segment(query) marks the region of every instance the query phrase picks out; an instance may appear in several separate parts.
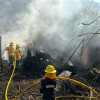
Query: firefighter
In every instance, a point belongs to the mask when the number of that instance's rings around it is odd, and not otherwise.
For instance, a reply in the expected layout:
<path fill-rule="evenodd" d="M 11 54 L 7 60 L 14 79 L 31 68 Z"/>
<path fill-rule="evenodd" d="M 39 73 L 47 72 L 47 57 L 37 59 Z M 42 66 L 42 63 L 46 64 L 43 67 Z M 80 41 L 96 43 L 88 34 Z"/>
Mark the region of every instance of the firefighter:
<path fill-rule="evenodd" d="M 54 89 L 56 86 L 56 79 L 55 81 L 56 76 L 56 72 L 55 68 L 51 65 L 48 65 L 46 68 L 45 73 L 46 71 L 45 76 L 45 78 L 43 79 L 41 79 L 41 84 L 40 93 L 43 93 L 43 98 L 42 96 L 43 100 L 55 100 L 55 93 Z"/>
<path fill-rule="evenodd" d="M 12 41 L 9 46 L 10 47 L 7 47 L 4 49 L 8 51 L 9 60 L 9 64 L 12 68 L 13 67 L 14 55 L 15 51 L 14 44 Z"/>
<path fill-rule="evenodd" d="M 16 52 L 15 50 L 16 58 L 16 66 L 18 67 L 20 65 L 22 57 L 22 50 L 19 44 L 17 44 L 16 47 Z"/>

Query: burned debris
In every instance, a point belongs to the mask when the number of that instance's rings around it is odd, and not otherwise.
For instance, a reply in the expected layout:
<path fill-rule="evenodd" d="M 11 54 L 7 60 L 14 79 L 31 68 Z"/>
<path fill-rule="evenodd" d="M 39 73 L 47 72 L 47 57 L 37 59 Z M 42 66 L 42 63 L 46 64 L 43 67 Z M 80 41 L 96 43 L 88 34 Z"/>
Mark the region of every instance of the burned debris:
<path fill-rule="evenodd" d="M 75 48 L 69 57 L 68 59 L 67 54 L 64 53 L 64 57 L 62 56 L 58 56 L 57 59 L 54 59 L 52 56 L 47 53 L 43 52 L 44 51 L 35 50 L 34 54 L 31 54 L 32 50 L 28 49 L 27 51 L 27 55 L 22 61 L 20 65 L 21 66 L 16 67 L 15 75 L 13 77 L 13 84 L 11 85 L 15 84 L 16 86 L 14 87 L 17 92 L 20 90 L 20 89 L 21 81 L 25 81 L 26 84 L 27 82 L 31 84 L 29 81 L 33 79 L 36 80 L 41 78 L 44 77 L 44 70 L 46 69 L 47 65 L 53 65 L 57 71 L 56 75 L 62 77 L 68 77 L 72 79 L 74 79 L 85 84 L 94 88 L 98 92 L 99 92 L 100 86 L 99 87 L 100 82 L 99 77 L 100 79 L 100 71 L 99 56 L 98 56 L 100 52 L 99 51 L 99 46 L 97 46 L 94 48 L 92 48 L 91 45 L 89 45 L 87 50 L 86 48 L 84 52 L 85 44 L 83 50 L 81 50 L 80 57 L 81 55 L 80 59 L 72 59 L 75 57 L 73 57 L 77 50 L 80 45 L 80 43 L 78 47 L 77 45 L 77 48 Z M 63 80 L 57 80 L 57 83 L 56 96 L 63 95 L 74 95 L 85 96 L 89 96 L 94 95 L 90 90 L 83 87 L 75 83 L 69 82 L 71 81 Z M 1 74 L 3 72 L 0 72 L 1 79 L 0 78 L 1 82 L 4 78 L 8 80 L 7 76 L 11 77 L 10 76 L 12 71 L 13 70 L 9 68 L 9 63 L 8 61 L 3 59 L 2 61 L 2 65 L 4 69 L 3 71 L 5 72 L 6 70 L 6 74 Z M 26 98 L 30 98 L 32 94 L 30 92 L 24 97 Z M 22 86 L 21 86 L 24 90 L 26 86 L 25 84 Z M 78 100 L 74 98 L 69 99 L 71 100 Z M 36 94 L 39 94 L 39 91 L 36 91 Z M 7 72 L 8 68 L 11 71 Z M 13 95 L 16 95 L 16 93 L 13 93 Z M 39 98 L 41 98 L 41 95 L 39 95 Z M 88 58 L 86 62 L 86 57 Z M 91 56 L 93 57 L 95 58 L 91 58 Z M 18 84 L 16 83 L 18 82 L 20 83 Z M 15 87 L 19 87 L 18 89 Z M 70 98 L 66 99 L 66 100 L 70 100 L 68 99 Z M 34 92 L 36 89 L 35 87 Z M 83 99 L 78 99 L 80 100 L 82 100 Z M 92 67 L 89 66 L 93 65 L 92 66 Z M 11 95 L 10 92 L 9 95 Z M 3 99 L 3 94 L 2 97 Z M 89 99 L 84 99 L 87 100 Z M 95 38 L 97 38 L 96 36 Z M 3 89 L 2 91 L 4 91 Z M 40 88 L 40 85 L 39 86 Z M 12 94 L 12 91 L 11 92 Z"/>
<path fill-rule="evenodd" d="M 47 65 L 52 65 L 53 63 L 53 59 L 49 56 L 51 55 L 45 54 L 47 53 L 37 51 L 35 54 L 36 55 L 33 55 L 32 57 L 31 52 L 29 49 L 27 52 L 27 57 L 24 59 L 22 64 L 19 69 L 21 72 L 23 74 L 27 76 L 29 76 L 35 74 L 40 75 L 44 72 L 44 68 L 45 69 Z"/>

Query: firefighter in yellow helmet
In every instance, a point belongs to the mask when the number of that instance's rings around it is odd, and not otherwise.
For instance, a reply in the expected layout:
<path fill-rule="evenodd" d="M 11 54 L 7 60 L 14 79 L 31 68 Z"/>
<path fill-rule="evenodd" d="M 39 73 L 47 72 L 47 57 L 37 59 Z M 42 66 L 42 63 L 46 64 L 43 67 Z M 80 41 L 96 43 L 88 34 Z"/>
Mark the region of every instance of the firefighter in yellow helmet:
<path fill-rule="evenodd" d="M 51 65 L 48 65 L 46 68 L 45 72 L 46 72 L 45 74 L 45 78 L 43 79 L 41 79 L 41 85 L 40 92 L 43 93 L 43 100 L 55 100 L 55 93 L 54 89 L 56 86 L 56 79 L 55 81 L 56 77 L 56 72 L 55 68 Z"/>
<path fill-rule="evenodd" d="M 15 50 L 16 58 L 16 66 L 18 67 L 20 65 L 22 57 L 22 50 L 19 44 L 17 44 L 16 47 L 16 52 Z"/>
<path fill-rule="evenodd" d="M 4 49 L 8 51 L 9 61 L 10 66 L 13 67 L 14 55 L 15 51 L 14 44 L 12 41 L 9 46 L 10 47 L 7 47 Z"/>

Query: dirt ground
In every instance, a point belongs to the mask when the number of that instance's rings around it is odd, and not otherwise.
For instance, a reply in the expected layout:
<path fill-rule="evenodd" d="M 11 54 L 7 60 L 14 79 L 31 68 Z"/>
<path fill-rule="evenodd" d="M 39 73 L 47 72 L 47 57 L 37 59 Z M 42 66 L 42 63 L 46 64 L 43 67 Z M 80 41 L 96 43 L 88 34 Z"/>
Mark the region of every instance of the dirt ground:
<path fill-rule="evenodd" d="M 15 73 L 13 78 L 10 84 L 8 91 L 8 100 L 12 100 L 12 98 L 14 98 L 16 96 L 31 85 L 37 81 L 41 79 L 40 78 L 34 79 L 35 78 L 31 79 L 32 78 L 28 79 L 27 78 L 22 76 L 21 74 L 17 73 Z M 40 99 L 42 95 L 41 93 L 40 95 L 39 88 L 40 88 L 40 84 L 36 85 L 36 86 L 32 88 L 20 98 L 17 100 L 40 100 Z M 11 73 L 11 71 L 7 72 L 1 72 L 0 75 L 0 100 L 5 100 L 4 96 L 7 83 L 10 77 Z"/>
<path fill-rule="evenodd" d="M 22 75 L 18 72 L 15 72 L 12 80 L 9 87 L 8 92 L 8 100 L 11 100 L 19 94 L 24 90 L 30 86 L 37 81 L 41 79 L 41 77 L 36 77 L 35 74 L 32 78 L 28 78 Z M 35 87 L 33 87 L 30 89 L 24 94 L 22 94 L 24 95 L 16 100 L 40 100 L 42 96 L 43 95 L 39 92 L 40 84 L 36 85 Z M 12 72 L 11 70 L 9 71 L 0 72 L 0 100 L 5 100 L 5 97 L 4 97 L 6 86 Z M 62 95 L 64 95 L 63 90 L 64 92 L 64 87 L 66 87 L 66 89 L 65 94 L 70 95 L 74 95 L 72 90 L 70 89 L 69 88 L 69 87 L 64 85 L 63 81 L 61 81 L 57 82 L 61 84 L 57 84 L 58 90 L 59 91 L 56 91 L 57 96 Z M 75 88 L 73 89 L 76 89 L 77 93 L 81 95 L 83 94 L 84 96 L 87 95 L 85 96 L 90 96 L 90 91 L 81 87 L 81 88 L 77 85 L 72 83 L 72 85 L 73 87 L 77 87 L 78 89 L 78 90 Z M 98 83 L 94 83 L 92 81 L 89 83 L 93 83 L 90 86 L 94 86 L 93 88 L 97 90 L 100 94 L 100 85 Z M 73 78 L 80 81 L 85 83 L 89 85 L 86 80 L 83 79 L 78 76 L 76 77 L 71 77 Z M 88 100 L 86 99 L 80 99 L 76 98 L 78 99 L 72 98 L 74 99 L 65 98 L 67 99 L 57 99 L 60 100 Z M 100 100 L 100 99 L 94 99 L 96 100 Z"/>

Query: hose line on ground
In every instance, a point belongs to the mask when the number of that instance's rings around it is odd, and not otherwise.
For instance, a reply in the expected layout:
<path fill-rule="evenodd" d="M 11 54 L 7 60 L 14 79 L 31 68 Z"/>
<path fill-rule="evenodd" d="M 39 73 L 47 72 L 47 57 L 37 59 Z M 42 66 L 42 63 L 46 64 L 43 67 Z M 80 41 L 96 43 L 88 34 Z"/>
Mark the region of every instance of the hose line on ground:
<path fill-rule="evenodd" d="M 70 95 L 66 96 L 60 96 L 56 97 L 56 99 L 67 98 L 76 98 L 89 99 L 97 99 L 99 97 L 92 97 L 80 96 L 73 95 Z"/>
<path fill-rule="evenodd" d="M 13 71 L 9 80 L 6 88 L 5 95 L 5 100 L 8 100 L 7 96 L 8 88 L 13 76 L 16 66 L 16 54 L 15 57 L 15 61 Z"/>
<path fill-rule="evenodd" d="M 56 97 L 56 99 L 65 98 L 70 98 L 68 97 L 73 98 L 80 98 L 89 99 L 93 99 L 100 98 L 100 96 L 95 90 L 88 86 L 83 83 L 80 82 L 73 79 L 62 77 L 56 77 L 56 79 L 61 79 L 70 81 L 78 84 L 85 87 L 90 90 L 94 92 L 97 96 L 96 97 L 92 97 L 80 96 L 73 95 L 65 96 L 60 96 Z M 22 92 L 16 97 L 11 100 L 15 100 L 19 98 L 26 92 L 31 88 L 36 85 L 40 83 L 40 81 L 35 82 L 33 85 L 32 85 Z"/>
<path fill-rule="evenodd" d="M 55 77 L 58 79 L 62 79 L 70 81 L 78 84 L 85 87 L 90 90 L 94 92 L 98 97 L 100 96 L 95 90 L 88 86 L 83 83 L 80 82 L 73 79 L 62 77 Z"/>
<path fill-rule="evenodd" d="M 19 98 L 26 92 L 31 88 L 36 85 L 40 83 L 40 81 L 35 82 L 33 85 L 32 85 L 22 92 L 16 97 L 13 99 L 11 100 L 15 100 Z"/>

